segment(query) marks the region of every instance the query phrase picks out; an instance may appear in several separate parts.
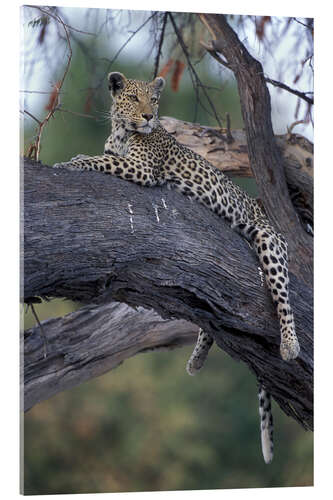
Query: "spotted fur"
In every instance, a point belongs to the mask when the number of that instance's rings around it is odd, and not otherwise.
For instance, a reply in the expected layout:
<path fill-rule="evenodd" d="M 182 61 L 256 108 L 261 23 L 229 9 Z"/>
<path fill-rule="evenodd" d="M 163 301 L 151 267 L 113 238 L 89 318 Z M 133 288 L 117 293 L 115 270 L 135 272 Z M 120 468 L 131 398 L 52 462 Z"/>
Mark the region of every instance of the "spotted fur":
<path fill-rule="evenodd" d="M 282 358 L 287 361 L 297 357 L 300 349 L 295 330 L 294 318 L 289 301 L 289 286 L 287 244 L 283 236 L 274 229 L 256 200 L 250 197 L 219 170 L 195 152 L 180 144 L 161 125 L 158 118 L 158 104 L 161 92 L 164 86 L 164 79 L 159 77 L 150 83 L 128 79 L 120 73 L 110 73 L 108 78 L 112 101 L 111 111 L 112 131 L 106 142 L 103 155 L 93 156 L 79 155 L 68 162 L 55 164 L 55 167 L 83 170 L 93 170 L 114 175 L 147 187 L 166 184 L 202 203 L 215 213 L 229 222 L 231 226 L 250 242 L 257 254 L 265 275 L 265 278 L 279 317 L 281 338 L 280 351 Z M 201 368 L 213 341 L 209 336 L 200 330 L 197 343 L 187 366 L 188 373 L 193 374 Z"/>
<path fill-rule="evenodd" d="M 265 463 L 269 464 L 273 458 L 273 451 L 274 447 L 273 442 L 273 418 L 271 408 L 271 397 L 269 392 L 262 386 L 260 386 L 258 394 L 259 402 L 260 427 L 261 431 L 261 443 L 262 451 Z"/>
<path fill-rule="evenodd" d="M 192 354 L 188 362 L 186 367 L 188 374 L 192 376 L 196 374 L 202 367 L 207 357 L 209 351 L 213 343 L 213 337 L 204 332 L 200 327 L 197 340 L 196 345 Z"/>

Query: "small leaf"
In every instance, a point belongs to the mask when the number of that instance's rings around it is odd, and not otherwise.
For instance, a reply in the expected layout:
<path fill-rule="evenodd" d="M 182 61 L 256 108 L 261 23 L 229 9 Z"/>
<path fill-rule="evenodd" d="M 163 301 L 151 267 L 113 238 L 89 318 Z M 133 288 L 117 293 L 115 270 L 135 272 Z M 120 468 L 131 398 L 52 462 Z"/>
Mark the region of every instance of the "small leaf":
<path fill-rule="evenodd" d="M 175 67 L 172 77 L 171 82 L 171 87 L 174 92 L 177 92 L 179 88 L 179 84 L 183 73 L 185 68 L 185 63 L 181 62 L 183 61 L 176 60 Z"/>
<path fill-rule="evenodd" d="M 174 61 L 173 59 L 169 59 L 165 65 L 163 67 L 160 72 L 158 76 L 165 78 L 171 69 L 172 65 L 173 65 Z"/>
<path fill-rule="evenodd" d="M 264 36 L 265 28 L 266 24 L 271 21 L 271 17 L 269 16 L 262 16 L 259 23 L 256 28 L 256 33 L 260 41 L 261 40 L 262 40 Z"/>
<path fill-rule="evenodd" d="M 45 110 L 50 111 L 54 110 L 57 104 L 60 87 L 61 81 L 58 81 L 55 85 L 54 83 L 52 94 L 51 92 L 49 100 L 45 108 Z"/>

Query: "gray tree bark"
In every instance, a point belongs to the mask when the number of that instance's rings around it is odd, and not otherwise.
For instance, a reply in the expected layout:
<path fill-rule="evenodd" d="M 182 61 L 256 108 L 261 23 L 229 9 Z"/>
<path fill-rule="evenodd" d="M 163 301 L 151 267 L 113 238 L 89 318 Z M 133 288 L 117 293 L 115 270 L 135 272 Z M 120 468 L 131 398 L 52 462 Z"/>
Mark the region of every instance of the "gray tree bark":
<path fill-rule="evenodd" d="M 149 189 L 112 177 L 93 172 L 61 171 L 27 161 L 24 168 L 24 209 L 23 213 L 24 237 L 24 284 L 21 299 L 30 302 L 36 297 L 62 297 L 90 305 L 76 316 L 43 325 L 51 347 L 51 355 L 44 359 L 38 328 L 25 333 L 24 372 L 26 384 L 26 408 L 55 393 L 55 389 L 73 385 L 70 372 L 75 364 L 81 368 L 75 384 L 116 365 L 120 359 L 117 355 L 117 339 L 113 334 L 121 323 L 110 305 L 113 300 L 135 307 L 140 306 L 155 311 L 164 320 L 183 320 L 193 323 L 186 335 L 194 336 L 193 324 L 201 327 L 213 336 L 218 345 L 235 359 L 243 361 L 265 385 L 283 410 L 307 428 L 312 428 L 312 372 L 313 368 L 312 311 L 312 289 L 295 275 L 291 274 L 291 297 L 301 348 L 300 358 L 287 363 L 282 360 L 279 353 L 280 339 L 278 321 L 256 257 L 246 242 L 221 219 L 204 207 L 176 192 L 163 187 Z M 174 337 L 176 324 L 155 343 L 152 335 L 149 342 L 140 343 L 152 325 L 133 331 L 137 318 L 124 324 L 121 350 L 130 354 L 152 347 L 187 343 L 189 338 Z M 51 383 L 47 375 L 55 365 L 59 368 L 59 376 L 65 380 L 62 386 L 56 375 Z M 100 341 L 106 356 L 96 349 Z M 106 320 L 111 309 L 112 319 Z M 69 348 L 75 345 L 75 353 Z M 81 331 L 84 338 L 81 346 Z"/>
<path fill-rule="evenodd" d="M 200 18 L 208 29 L 212 37 L 209 52 L 221 54 L 223 58 L 219 56 L 219 61 L 233 71 L 237 83 L 247 142 L 249 159 L 257 184 L 260 198 L 270 219 L 274 225 L 287 239 L 289 247 L 289 254 L 291 258 L 290 268 L 307 283 L 312 287 L 313 275 L 313 264 L 312 260 L 313 246 L 313 240 L 302 227 L 288 190 L 283 157 L 275 139 L 272 126 L 270 96 L 266 84 L 262 65 L 252 56 L 233 30 L 229 25 L 224 15 L 212 14 L 199 14 Z"/>
<path fill-rule="evenodd" d="M 187 122 L 170 117 L 162 117 L 161 122 L 164 128 L 176 138 L 178 142 L 188 147 L 205 158 L 217 168 L 230 176 L 253 177 L 248 152 L 246 133 L 244 129 L 236 129 L 230 130 L 213 127 L 203 126 L 197 123 Z M 291 133 L 276 135 L 275 140 L 283 160 L 284 171 L 289 189 L 294 192 L 298 191 L 303 201 L 303 210 L 307 210 L 307 215 L 311 220 L 313 216 L 313 166 L 314 162 L 313 151 L 313 144 L 302 135 Z M 228 141 L 228 133 L 232 136 L 232 141 Z"/>
<path fill-rule="evenodd" d="M 124 304 L 114 302 L 97 306 L 85 306 L 79 310 L 59 318 L 53 318 L 42 323 L 42 327 L 46 334 L 46 344 L 39 327 L 32 328 L 26 331 L 22 337 L 25 370 L 24 377 L 25 383 L 22 389 L 24 393 L 24 410 L 28 410 L 37 403 L 56 394 L 109 371 L 120 365 L 124 360 L 137 354 L 154 350 L 171 349 L 195 342 L 198 331 L 198 327 L 184 320 L 164 320 L 153 311 L 140 308 L 136 310 Z M 47 350 L 47 355 L 44 359 L 44 346 Z"/>

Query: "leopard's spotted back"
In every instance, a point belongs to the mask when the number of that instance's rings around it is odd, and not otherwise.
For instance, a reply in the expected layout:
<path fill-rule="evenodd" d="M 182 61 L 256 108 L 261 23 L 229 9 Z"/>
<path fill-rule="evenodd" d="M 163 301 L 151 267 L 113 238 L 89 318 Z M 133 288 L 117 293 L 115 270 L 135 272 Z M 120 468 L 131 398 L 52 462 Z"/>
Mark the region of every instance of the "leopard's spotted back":
<path fill-rule="evenodd" d="M 160 124 L 158 118 L 158 101 L 165 82 L 162 78 L 157 78 L 151 83 L 129 80 L 119 73 L 110 73 L 109 78 L 109 86 L 113 100 L 111 110 L 112 132 L 105 144 L 105 150 L 103 155 L 91 157 L 83 156 L 75 157 L 70 162 L 54 165 L 60 167 L 84 170 L 93 170 L 115 175 L 138 184 L 149 187 L 166 183 L 187 196 L 197 200 L 228 221 L 232 227 L 250 241 L 257 254 L 265 274 L 266 281 L 276 307 L 280 323 L 281 340 L 280 349 L 283 360 L 292 360 L 299 354 L 299 346 L 296 334 L 293 315 L 289 302 L 289 286 L 287 244 L 282 235 L 275 231 L 258 203 L 232 182 L 229 178 L 203 158 L 188 148 L 178 143 Z M 187 368 L 192 374 L 201 367 L 211 345 L 208 335 L 200 331 L 195 349 Z M 265 439 L 273 434 L 269 431 Z"/>

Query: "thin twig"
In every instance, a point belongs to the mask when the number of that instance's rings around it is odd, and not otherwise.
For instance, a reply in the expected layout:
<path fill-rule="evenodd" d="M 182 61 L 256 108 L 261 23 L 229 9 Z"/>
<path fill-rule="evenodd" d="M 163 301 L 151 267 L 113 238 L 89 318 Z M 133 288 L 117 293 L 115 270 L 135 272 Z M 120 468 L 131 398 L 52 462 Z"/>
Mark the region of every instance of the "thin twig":
<path fill-rule="evenodd" d="M 40 322 L 34 307 L 33 303 L 29 303 L 29 305 L 31 308 L 33 315 L 35 318 L 37 322 L 41 332 L 41 334 L 43 338 L 43 345 L 44 355 L 44 359 L 46 359 L 47 355 L 47 338 Z"/>
<path fill-rule="evenodd" d="M 41 8 L 36 6 L 35 8 L 39 10 L 43 13 L 52 17 L 57 21 L 61 23 L 64 29 L 68 45 L 69 51 L 68 62 L 66 66 L 65 71 L 61 80 L 60 79 L 59 89 L 61 88 L 68 72 L 72 56 L 72 51 L 69 34 L 67 28 L 67 26 L 63 21 L 60 16 L 51 13 Z"/>
<path fill-rule="evenodd" d="M 231 123 L 230 116 L 228 112 L 226 112 L 226 116 L 227 132 L 227 143 L 230 144 L 234 142 L 234 139 L 231 132 Z"/>
<path fill-rule="evenodd" d="M 303 99 L 308 103 L 312 105 L 314 104 L 314 99 L 305 95 L 311 92 L 304 93 L 289 87 L 285 84 L 281 82 L 265 77 L 265 81 L 275 86 L 285 90 Z M 229 69 L 231 69 L 229 64 L 220 57 L 220 56 L 211 45 L 201 41 L 201 45 L 205 48 L 210 55 L 222 65 Z"/>
<path fill-rule="evenodd" d="M 265 77 L 265 81 L 275 86 L 285 90 L 299 97 L 307 102 L 308 104 L 313 105 L 314 103 L 314 99 L 307 96 L 308 92 L 301 92 L 295 89 L 289 87 L 285 84 L 281 82 Z M 231 69 L 229 64 L 217 53 L 212 44 L 208 44 L 200 40 L 200 43 L 212 57 L 216 60 L 222 65 L 229 69 Z"/>
<path fill-rule="evenodd" d="M 42 122 L 38 121 L 35 117 L 25 110 L 25 112 L 35 119 L 39 124 L 37 136 L 35 143 L 28 149 L 34 153 L 35 160 L 39 162 L 39 157 L 41 145 L 41 139 L 44 127 L 48 123 L 49 119 L 53 116 L 59 104 L 59 93 L 61 89 L 68 72 L 72 57 L 72 50 L 68 30 L 65 23 L 63 21 L 57 14 L 54 14 L 40 7 L 34 6 L 30 6 L 35 8 L 44 14 L 50 16 L 62 25 L 64 29 L 67 41 L 69 51 L 68 60 L 64 73 L 61 79 L 54 87 L 53 91 L 57 92 L 56 93 L 56 97 L 53 101 L 51 108 L 46 116 Z"/>
<path fill-rule="evenodd" d="M 293 128 L 298 125 L 301 124 L 305 124 L 305 126 L 308 122 L 305 120 L 298 120 L 294 122 L 289 126 L 287 128 L 288 134 L 291 135 L 292 133 Z"/>
<path fill-rule="evenodd" d="M 308 104 L 313 105 L 314 103 L 314 99 L 310 97 L 309 98 L 306 94 L 311 93 L 309 92 L 304 93 L 289 87 L 283 83 L 269 78 L 265 77 L 265 81 L 275 86 L 285 90 L 299 97 L 307 102 Z"/>
<path fill-rule="evenodd" d="M 176 35 L 180 45 L 186 58 L 190 71 L 190 75 L 192 72 L 195 82 L 194 87 L 197 94 L 199 100 L 197 85 L 201 84 L 200 85 L 205 96 L 213 111 L 216 120 L 222 129 L 222 124 L 219 117 L 217 113 L 214 105 L 205 89 L 202 85 L 202 83 L 195 69 L 192 64 L 188 51 L 181 34 L 175 22 L 172 13 L 168 12 L 169 17 Z M 202 105 L 200 99 L 199 101 Z M 192 82 L 193 84 L 193 77 Z"/>
<path fill-rule="evenodd" d="M 95 87 L 94 91 L 95 91 L 100 88 L 103 83 L 113 64 L 115 62 L 119 55 L 126 46 L 141 29 L 154 17 L 156 16 L 158 12 L 154 12 L 139 26 L 140 27 L 135 30 L 119 49 L 111 61 L 108 60 L 109 63 L 107 71 L 106 71 L 101 79 L 99 84 Z M 106 60 L 106 57 L 102 59 Z"/>
<path fill-rule="evenodd" d="M 20 113 L 25 114 L 27 114 L 29 116 L 39 124 L 40 127 L 42 124 L 42 122 L 36 118 L 36 117 L 26 110 L 20 110 Z"/>
<path fill-rule="evenodd" d="M 167 22 L 168 17 L 168 13 L 166 11 L 163 16 L 163 22 L 160 36 L 158 48 L 155 60 L 153 78 L 157 78 L 156 77 L 158 73 L 159 64 L 161 53 L 161 51 L 164 39 L 165 30 Z"/>
<path fill-rule="evenodd" d="M 312 22 L 311 25 L 308 25 L 302 22 L 295 17 L 293 17 L 293 20 L 299 24 L 300 24 L 308 29 L 312 30 L 313 28 Z"/>
<path fill-rule="evenodd" d="M 42 91 L 26 90 L 21 90 L 18 92 L 26 93 L 43 94 L 53 94 L 54 91 L 53 90 L 51 91 Z M 58 92 L 61 93 L 65 93 L 63 92 Z"/>
<path fill-rule="evenodd" d="M 67 23 L 64 22 L 63 25 L 70 30 L 73 31 L 83 34 L 97 37 L 96 33 L 89 32 L 77 29 Z M 33 5 L 26 5 L 26 7 L 35 8 L 39 9 L 41 11 L 47 15 L 51 15 L 49 16 L 56 18 L 54 17 L 58 15 L 57 14 L 53 14 L 49 11 L 45 11 L 40 8 L 40 7 Z"/>
<path fill-rule="evenodd" d="M 222 87 L 217 87 L 204 84 L 200 83 L 198 83 L 196 84 L 200 87 L 206 88 L 208 90 L 214 90 L 222 93 L 223 89 Z"/>
<path fill-rule="evenodd" d="M 206 50 L 209 54 L 221 64 L 226 67 L 226 68 L 231 69 L 229 63 L 228 63 L 223 59 L 221 57 L 216 51 L 213 47 L 212 44 L 208 44 L 203 41 L 200 41 L 200 43 Z"/>
<path fill-rule="evenodd" d="M 57 111 L 64 112 L 66 112 L 77 116 L 81 116 L 81 117 L 93 119 L 97 121 L 97 117 L 96 117 L 92 115 L 87 114 L 73 111 L 65 109 L 61 107 L 57 108 Z"/>

